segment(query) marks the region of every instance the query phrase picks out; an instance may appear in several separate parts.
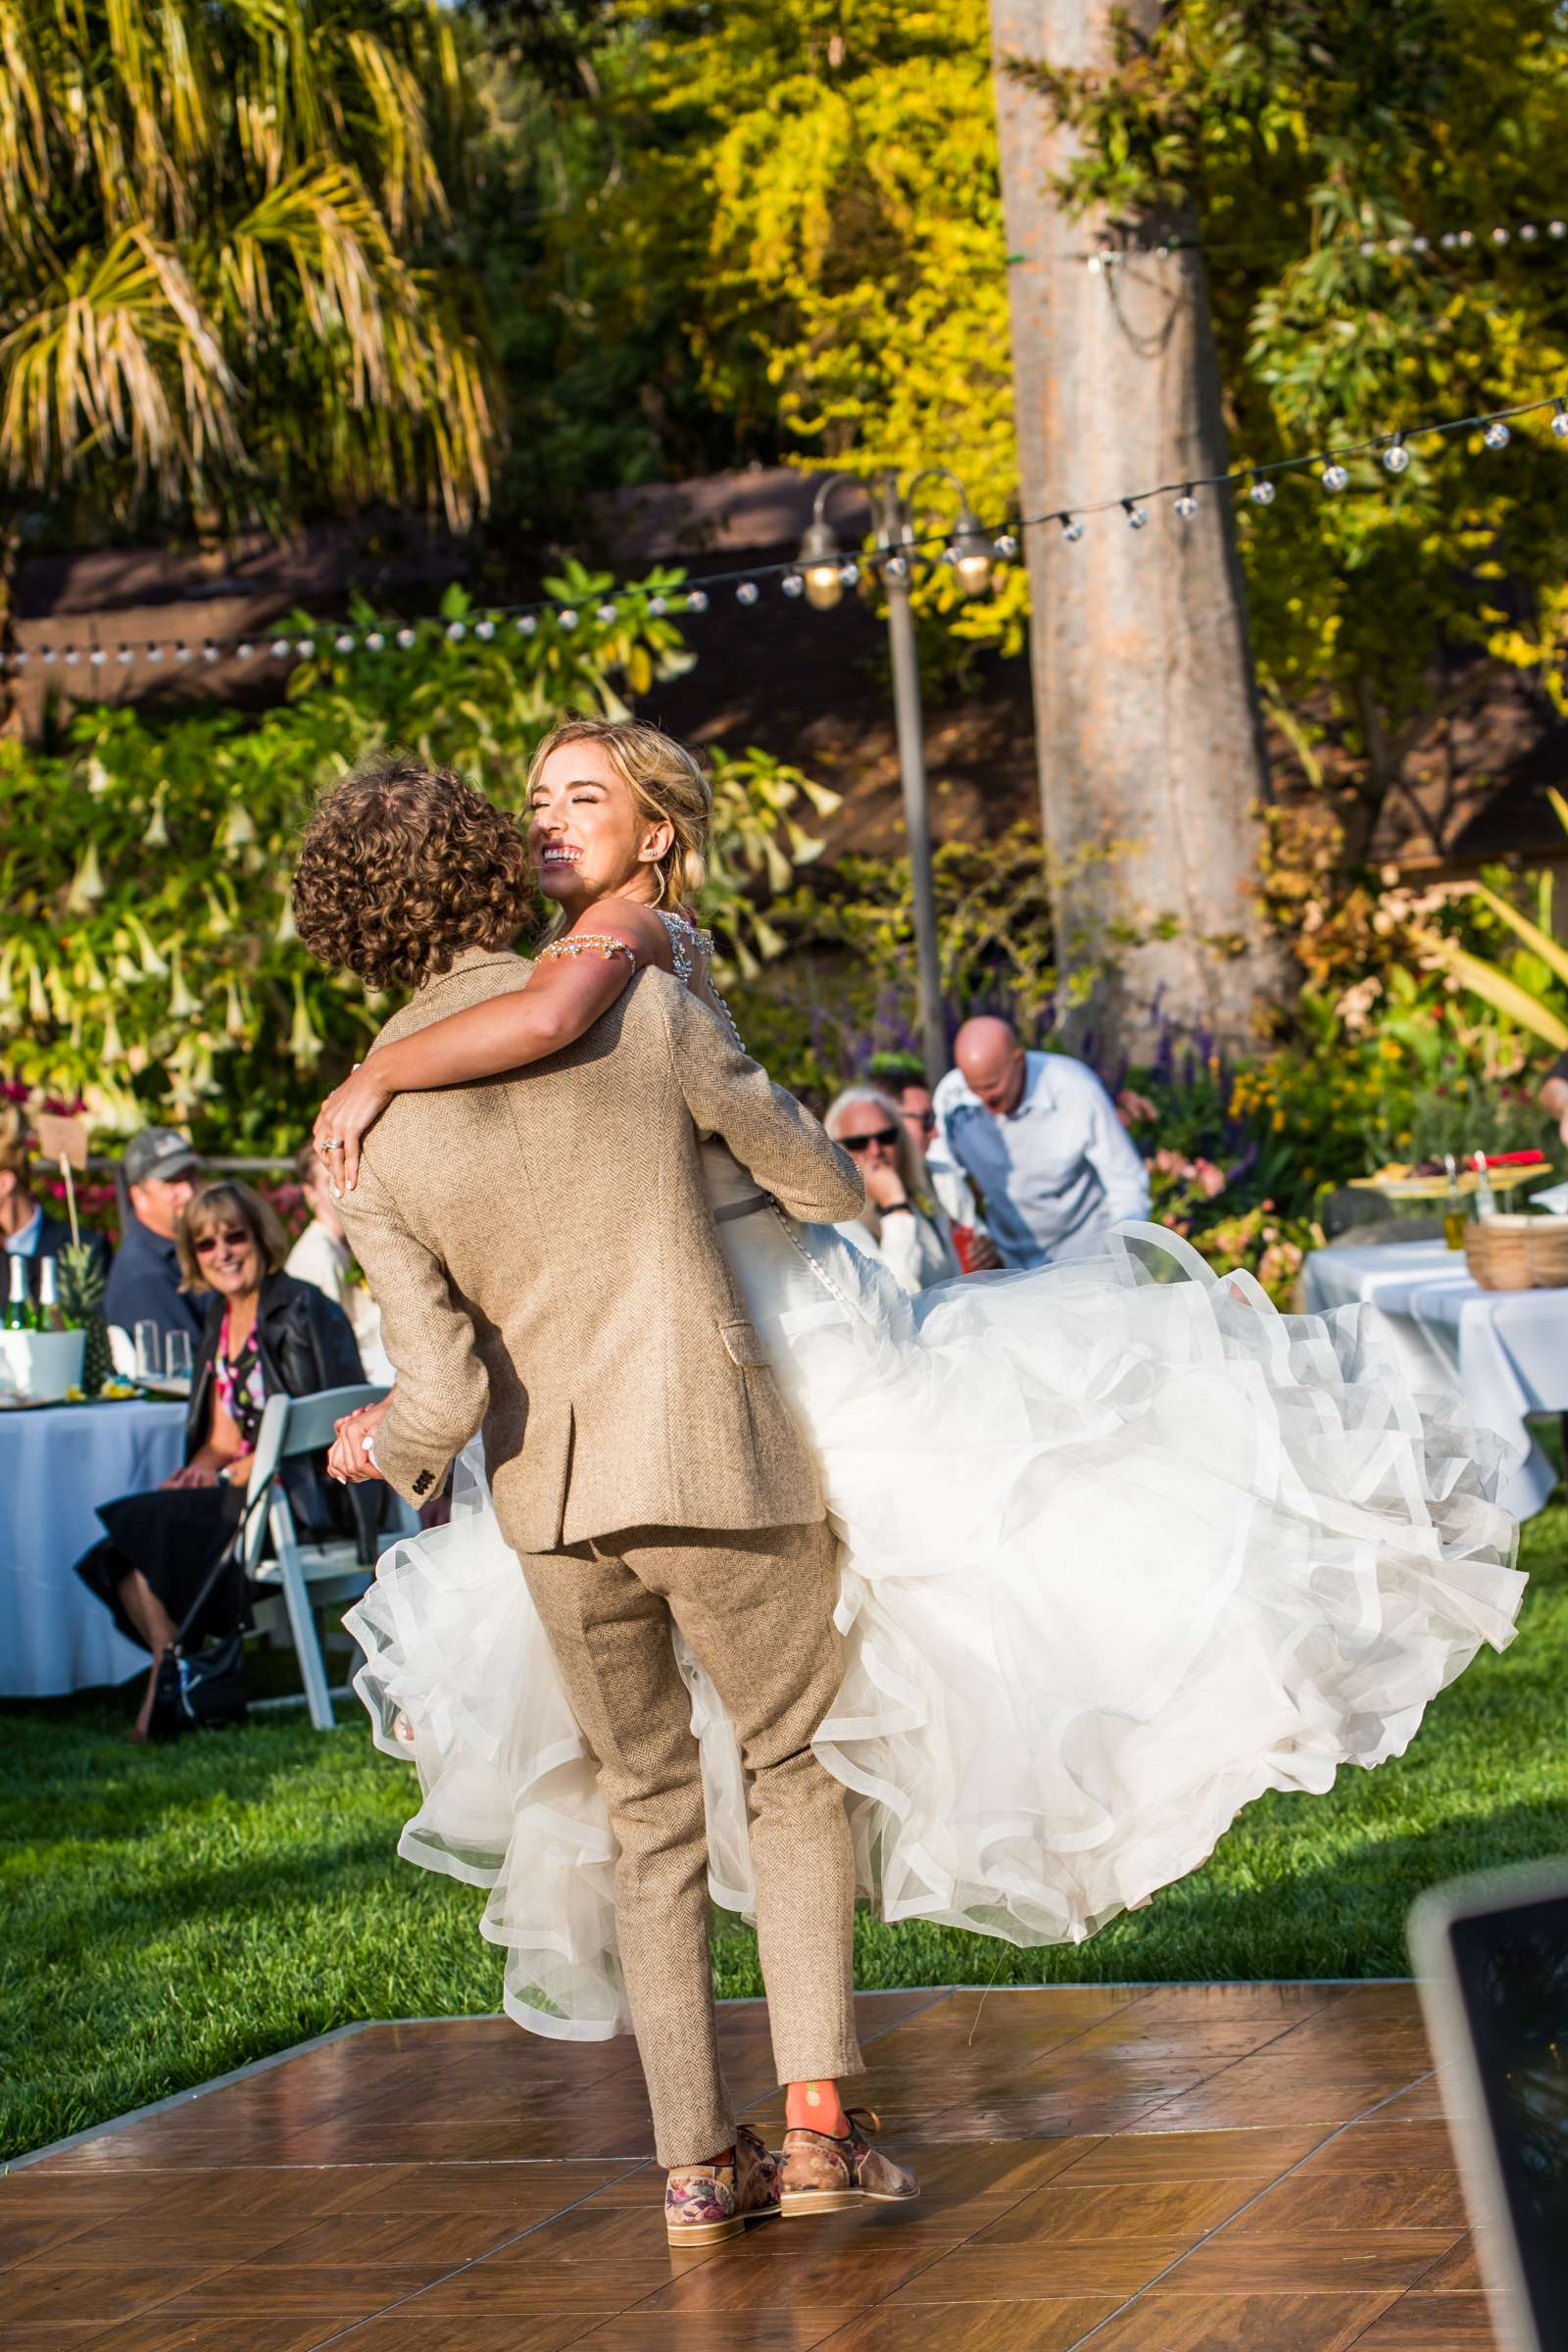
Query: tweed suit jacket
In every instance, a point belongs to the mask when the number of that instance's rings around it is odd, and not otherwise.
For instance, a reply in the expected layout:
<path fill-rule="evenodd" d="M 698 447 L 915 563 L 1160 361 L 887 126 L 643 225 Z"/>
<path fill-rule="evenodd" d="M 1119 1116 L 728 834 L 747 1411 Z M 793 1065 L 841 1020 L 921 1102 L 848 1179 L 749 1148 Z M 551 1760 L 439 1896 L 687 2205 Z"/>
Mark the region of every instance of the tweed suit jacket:
<path fill-rule="evenodd" d="M 341 1205 L 348 1236 L 381 1308 L 383 1340 L 399 1375 L 392 1404 L 375 1437 L 376 1463 L 392 1487 L 416 1503 L 440 1491 L 454 1456 L 482 1425 L 489 1479 L 502 1531 L 515 1551 L 535 1553 L 638 1525 L 735 1530 L 810 1522 L 824 1511 L 815 1464 L 773 1376 L 718 1244 L 701 1169 L 699 1129 L 716 1134 L 789 1215 L 827 1223 L 858 1214 L 864 1197 L 858 1172 L 810 1116 L 734 1045 L 710 1011 L 668 974 L 647 968 L 578 1043 L 531 1068 L 501 1079 L 396 1097 L 365 1142 L 357 1187 Z M 384 1027 L 379 1044 L 527 982 L 532 966 L 511 954 L 469 950 Z"/>

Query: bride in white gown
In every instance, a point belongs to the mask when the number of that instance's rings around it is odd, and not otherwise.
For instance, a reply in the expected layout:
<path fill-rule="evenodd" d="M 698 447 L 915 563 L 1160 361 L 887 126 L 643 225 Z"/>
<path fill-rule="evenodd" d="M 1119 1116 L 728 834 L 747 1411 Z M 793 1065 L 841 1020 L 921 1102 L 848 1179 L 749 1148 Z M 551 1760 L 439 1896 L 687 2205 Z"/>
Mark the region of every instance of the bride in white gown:
<path fill-rule="evenodd" d="M 792 1226 L 715 1141 L 704 1152 L 722 1245 L 772 1365 L 812 1439 L 840 1549 L 846 1679 L 814 1748 L 848 1789 L 862 1890 L 885 1919 L 922 1918 L 1032 1944 L 1078 1939 L 1200 1864 L 1243 1805 L 1268 1788 L 1325 1791 L 1343 1763 L 1372 1766 L 1404 1750 L 1428 1703 L 1488 1643 L 1510 1641 L 1525 1580 L 1513 1566 L 1514 1527 L 1494 1499 L 1502 1450 L 1446 1404 L 1400 1389 L 1369 1310 L 1284 1317 L 1249 1275 L 1216 1276 L 1185 1242 L 1152 1224 L 1121 1226 L 1098 1260 L 946 1282 L 912 1299 L 832 1229 Z M 476 1444 L 457 1465 L 450 1524 L 398 1542 L 347 1621 L 368 1659 L 356 1679 L 378 1746 L 415 1762 L 423 1798 L 398 1843 L 405 1858 L 489 1889 L 480 1932 L 506 1950 L 506 2009 L 531 2031 L 583 2039 L 629 2030 L 616 1958 L 611 1833 L 593 1770 L 516 1560 L 500 1537 Z M 547 743 L 532 770 L 535 858 L 575 922 L 541 968 L 575 985 L 591 1019 L 646 960 L 665 962 L 710 1001 L 703 934 L 647 905 L 672 855 L 603 873 L 618 779 L 628 810 L 681 815 L 677 750 L 652 730 L 579 721 Z M 744 1774 L 723 1706 L 676 1633 L 704 1764 L 713 1901 L 735 1913 L 752 1909 Z M 479 1037 L 466 1013 L 419 1032 L 422 1058 L 379 1074 L 380 1053 L 326 1106 L 317 1132 L 358 1137 L 391 1092 L 539 1056 L 526 1038 Z"/>

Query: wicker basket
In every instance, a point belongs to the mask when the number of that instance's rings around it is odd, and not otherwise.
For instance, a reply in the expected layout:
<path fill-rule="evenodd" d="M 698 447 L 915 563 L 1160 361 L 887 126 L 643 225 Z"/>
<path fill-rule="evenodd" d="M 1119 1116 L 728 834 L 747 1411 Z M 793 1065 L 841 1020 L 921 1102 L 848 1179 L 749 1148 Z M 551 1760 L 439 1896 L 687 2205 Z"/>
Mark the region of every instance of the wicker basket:
<path fill-rule="evenodd" d="M 1549 1217 L 1540 1214 L 1532 1222 L 1527 1241 L 1527 1256 L 1532 1287 L 1544 1289 L 1568 1286 L 1568 1217 Z"/>
<path fill-rule="evenodd" d="M 1465 1251 L 1469 1272 L 1480 1287 L 1491 1292 L 1524 1291 L 1533 1287 L 1529 1250 L 1532 1218 L 1522 1214 L 1500 1214 L 1466 1228 Z"/>

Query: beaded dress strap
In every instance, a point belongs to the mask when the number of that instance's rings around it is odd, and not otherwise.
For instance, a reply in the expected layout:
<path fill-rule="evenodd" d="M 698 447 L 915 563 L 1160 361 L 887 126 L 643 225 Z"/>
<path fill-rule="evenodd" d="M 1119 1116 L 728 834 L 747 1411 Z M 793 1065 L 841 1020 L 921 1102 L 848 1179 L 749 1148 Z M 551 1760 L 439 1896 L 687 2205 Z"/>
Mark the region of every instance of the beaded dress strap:
<path fill-rule="evenodd" d="M 621 954 L 635 966 L 636 956 L 628 943 L 611 934 L 581 934 L 553 942 L 539 951 L 538 960 L 576 956 L 586 952 L 598 954 L 607 961 Z"/>

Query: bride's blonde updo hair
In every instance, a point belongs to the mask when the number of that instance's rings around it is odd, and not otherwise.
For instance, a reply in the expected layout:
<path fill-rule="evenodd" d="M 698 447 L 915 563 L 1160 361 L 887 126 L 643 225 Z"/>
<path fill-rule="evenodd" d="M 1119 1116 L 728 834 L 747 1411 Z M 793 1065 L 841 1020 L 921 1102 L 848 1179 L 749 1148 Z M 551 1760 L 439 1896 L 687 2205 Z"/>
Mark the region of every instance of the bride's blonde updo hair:
<path fill-rule="evenodd" d="M 529 798 L 547 759 L 562 746 L 586 742 L 600 746 L 630 793 L 639 817 L 669 823 L 673 838 L 669 849 L 659 862 L 659 906 L 673 910 L 693 909 L 706 877 L 712 809 L 712 789 L 701 761 L 692 751 L 657 727 L 633 718 L 616 720 L 574 715 L 558 724 L 542 741 L 531 759 L 526 778 Z"/>

